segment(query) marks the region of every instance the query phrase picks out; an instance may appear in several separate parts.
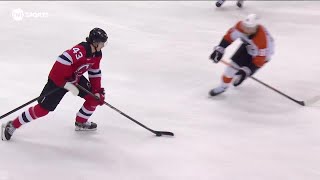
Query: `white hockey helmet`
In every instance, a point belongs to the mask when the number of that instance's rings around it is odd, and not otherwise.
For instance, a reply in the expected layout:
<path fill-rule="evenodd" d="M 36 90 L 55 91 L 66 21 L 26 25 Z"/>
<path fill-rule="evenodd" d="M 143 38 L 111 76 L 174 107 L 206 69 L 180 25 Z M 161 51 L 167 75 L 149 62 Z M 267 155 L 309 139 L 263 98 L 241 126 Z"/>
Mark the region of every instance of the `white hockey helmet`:
<path fill-rule="evenodd" d="M 256 14 L 250 14 L 243 20 L 242 21 L 242 25 L 247 28 L 256 28 L 258 25 L 258 18 Z"/>

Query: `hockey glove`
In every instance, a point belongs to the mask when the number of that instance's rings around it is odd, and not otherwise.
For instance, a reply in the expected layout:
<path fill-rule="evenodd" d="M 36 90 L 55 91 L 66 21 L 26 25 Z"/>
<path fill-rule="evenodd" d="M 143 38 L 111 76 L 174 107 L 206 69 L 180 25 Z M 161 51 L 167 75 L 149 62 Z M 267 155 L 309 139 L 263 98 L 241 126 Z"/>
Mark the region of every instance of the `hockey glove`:
<path fill-rule="evenodd" d="M 241 67 L 235 75 L 236 75 L 236 78 L 233 84 L 235 86 L 239 86 L 247 77 L 251 76 L 252 72 L 249 67 L 243 66 L 245 67 Z"/>
<path fill-rule="evenodd" d="M 65 89 L 71 92 L 74 96 L 78 96 L 79 92 L 79 89 L 73 84 L 69 82 L 66 82 L 64 86 Z"/>
<path fill-rule="evenodd" d="M 93 92 L 98 98 L 99 96 L 99 100 L 96 99 L 96 100 L 100 106 L 104 104 L 105 96 L 105 92 L 104 88 L 99 88 L 101 89 L 95 90 Z"/>
<path fill-rule="evenodd" d="M 216 46 L 214 49 L 214 52 L 210 55 L 210 59 L 215 63 L 218 63 L 222 58 L 223 57 L 225 48 L 224 48 L 220 46 Z"/>

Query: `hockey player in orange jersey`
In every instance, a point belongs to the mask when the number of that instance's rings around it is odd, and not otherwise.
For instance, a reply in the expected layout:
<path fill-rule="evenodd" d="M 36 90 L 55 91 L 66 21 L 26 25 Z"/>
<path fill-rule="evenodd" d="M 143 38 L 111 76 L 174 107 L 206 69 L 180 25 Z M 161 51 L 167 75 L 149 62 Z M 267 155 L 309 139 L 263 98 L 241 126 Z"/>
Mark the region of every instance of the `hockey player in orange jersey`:
<path fill-rule="evenodd" d="M 273 39 L 264 26 L 258 23 L 258 19 L 256 14 L 249 14 L 244 20 L 240 21 L 225 34 L 219 45 L 214 48 L 214 52 L 210 55 L 210 59 L 215 63 L 217 63 L 222 59 L 225 49 L 233 42 L 239 38 L 241 39 L 242 43 L 231 59 L 232 60 L 231 65 L 239 70 L 231 67 L 227 67 L 222 77 L 222 81 L 220 85 L 209 92 L 210 96 L 215 96 L 222 93 L 226 91 L 232 81 L 234 86 L 239 86 L 247 77 L 252 76 L 255 72 L 266 64 L 270 59 L 274 51 L 274 43 Z"/>

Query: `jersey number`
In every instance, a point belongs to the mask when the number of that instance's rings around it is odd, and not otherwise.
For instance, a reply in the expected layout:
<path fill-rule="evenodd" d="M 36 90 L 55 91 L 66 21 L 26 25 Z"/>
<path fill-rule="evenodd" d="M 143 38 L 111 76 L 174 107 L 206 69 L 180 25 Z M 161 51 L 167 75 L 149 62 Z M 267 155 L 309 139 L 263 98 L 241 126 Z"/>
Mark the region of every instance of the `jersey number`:
<path fill-rule="evenodd" d="M 82 56 L 83 58 L 83 55 L 79 48 L 74 48 L 72 49 L 74 54 L 75 54 L 76 59 L 79 60 Z M 79 53 L 79 51 L 80 51 L 80 52 Z"/>

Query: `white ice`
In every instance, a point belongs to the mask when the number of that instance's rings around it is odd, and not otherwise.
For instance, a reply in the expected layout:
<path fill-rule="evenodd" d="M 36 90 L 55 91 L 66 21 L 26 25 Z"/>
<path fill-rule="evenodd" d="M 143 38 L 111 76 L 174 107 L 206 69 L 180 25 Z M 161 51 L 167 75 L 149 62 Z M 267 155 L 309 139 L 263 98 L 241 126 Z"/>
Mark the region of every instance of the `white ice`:
<path fill-rule="evenodd" d="M 304 100 L 320 94 L 319 82 L 320 2 L 304 1 L 299 2 L 245 1 L 243 10 L 235 6 L 236 1 L 227 1 L 219 10 L 215 6 L 215 1 L 187 2 L 182 1 L 94 2 L 58 2 L 0 2 L 0 50 L 0 73 L 1 93 L 0 97 L 1 115 L 38 96 L 46 82 L 48 74 L 57 56 L 74 45 L 84 40 L 91 28 L 98 27 L 105 29 L 109 36 L 109 42 L 103 51 L 104 57 L 101 65 L 103 72 L 103 85 L 106 89 L 106 101 L 152 129 L 171 131 L 175 133 L 174 137 L 157 137 L 107 106 L 99 107 L 91 119 L 98 123 L 98 132 L 74 132 L 74 117 L 84 101 L 68 93 L 56 110 L 47 116 L 25 125 L 16 131 L 11 142 L 0 142 L 0 180 L 55 180 L 59 179 L 78 180 L 106 179 L 111 180 L 320 180 L 320 134 L 319 103 L 309 107 L 303 107 L 250 79 L 238 88 L 230 88 L 226 93 L 214 98 L 208 98 L 208 91 L 219 84 L 225 65 L 212 63 L 208 58 L 214 46 L 218 44 L 225 32 L 239 20 L 249 13 L 257 13 L 276 41 L 276 52 L 272 60 L 255 77 L 299 100 Z M 45 13 L 44 17 L 25 17 L 20 21 L 13 20 L 12 11 L 19 8 L 26 13 Z M 230 58 L 239 44 L 238 40 L 226 50 L 225 58 Z M 15 118 L 27 108 L 26 107 L 0 120 L 4 123 Z"/>

